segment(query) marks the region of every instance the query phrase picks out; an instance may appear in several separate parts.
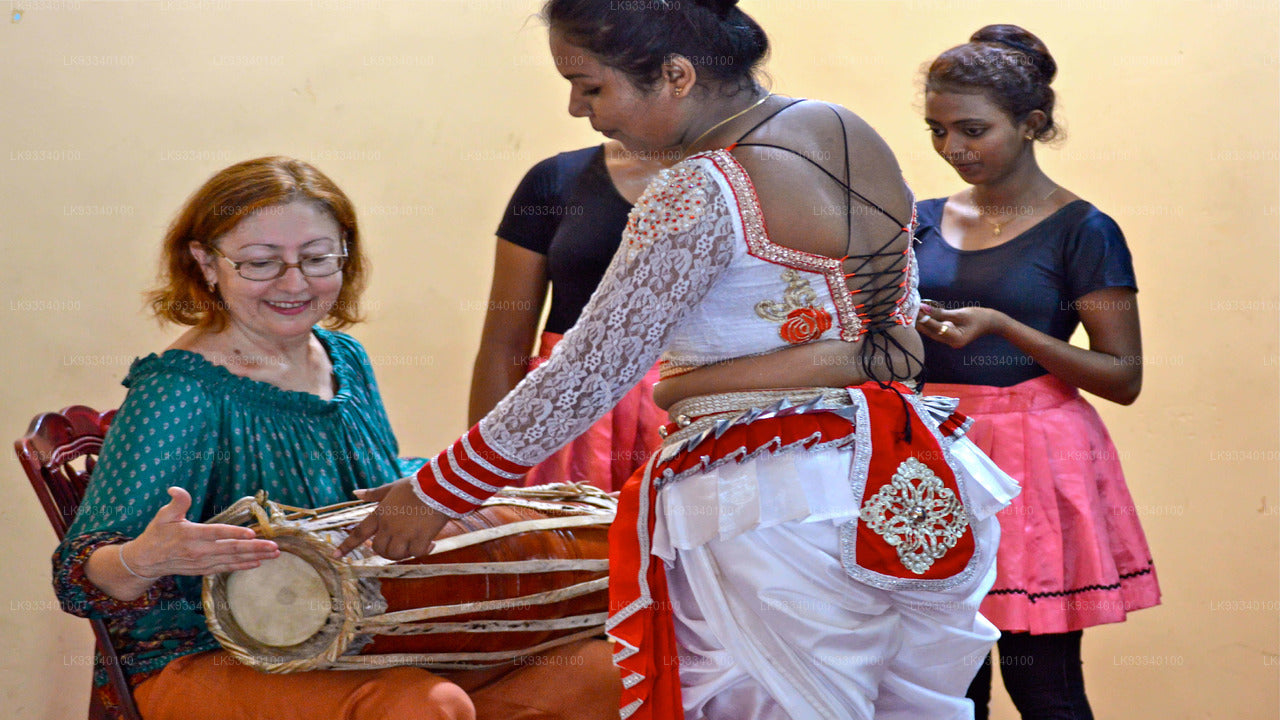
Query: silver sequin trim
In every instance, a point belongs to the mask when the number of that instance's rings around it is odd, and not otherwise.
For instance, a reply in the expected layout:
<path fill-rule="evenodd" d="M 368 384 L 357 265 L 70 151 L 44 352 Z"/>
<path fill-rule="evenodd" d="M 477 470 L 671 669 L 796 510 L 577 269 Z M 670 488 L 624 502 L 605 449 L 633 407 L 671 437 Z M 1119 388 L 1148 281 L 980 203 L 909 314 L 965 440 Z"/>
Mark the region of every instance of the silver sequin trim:
<path fill-rule="evenodd" d="M 628 605 L 616 612 L 612 613 L 606 621 L 606 632 L 611 631 L 633 614 L 653 603 L 652 594 L 647 582 L 647 574 L 651 559 L 652 541 L 649 534 L 648 519 L 652 509 L 650 505 L 650 488 L 653 482 L 652 472 L 658 461 L 656 453 L 646 464 L 638 499 L 639 504 L 637 522 L 638 543 L 640 550 L 638 577 L 639 597 Z M 636 649 L 630 648 L 624 643 L 620 643 L 621 647 L 615 655 L 615 661 L 624 659 L 636 653 Z"/>
<path fill-rule="evenodd" d="M 454 511 L 443 505 L 427 494 L 422 489 L 419 483 L 415 477 L 410 483 L 411 488 L 419 500 L 436 511 L 449 517 L 455 519 L 460 518 L 465 514 Z M 437 472 L 433 467 L 433 474 Z M 434 475 L 438 478 L 438 474 Z"/>
<path fill-rule="evenodd" d="M 620 719 L 625 720 L 635 713 L 643 703 L 643 701 L 638 699 L 620 709 Z"/>
<path fill-rule="evenodd" d="M 500 488 L 494 486 L 487 483 L 472 475 L 461 468 L 457 460 L 454 450 L 455 446 L 451 446 L 446 450 L 446 455 L 449 465 L 454 472 L 464 480 L 470 483 L 476 487 L 489 493 L 496 493 Z"/>
<path fill-rule="evenodd" d="M 438 459 L 432 458 L 429 463 L 432 473 L 436 480 L 439 488 L 472 505 L 479 505 L 483 503 L 483 498 L 477 498 L 467 493 L 454 485 L 445 477 L 441 471 L 438 463 Z"/>
<path fill-rule="evenodd" d="M 775 244 L 769 239 L 764 225 L 762 213 L 754 187 L 746 171 L 728 151 L 718 150 L 708 154 L 727 177 L 738 198 L 748 250 L 754 256 L 782 266 L 823 275 L 835 306 L 840 327 L 840 338 L 850 343 L 860 339 L 862 324 L 846 282 L 841 260 L 812 254 Z"/>
<path fill-rule="evenodd" d="M 518 474 L 505 471 L 498 468 L 487 461 L 476 452 L 470 443 L 468 435 L 464 434 L 461 438 L 462 443 L 467 455 L 483 468 L 487 471 L 499 477 L 511 480 L 518 480 L 522 478 L 524 474 Z M 482 437 L 487 444 L 490 440 L 484 437 L 482 432 Z M 492 443 L 489 448 L 493 448 Z M 498 488 L 494 488 L 495 493 Z"/>

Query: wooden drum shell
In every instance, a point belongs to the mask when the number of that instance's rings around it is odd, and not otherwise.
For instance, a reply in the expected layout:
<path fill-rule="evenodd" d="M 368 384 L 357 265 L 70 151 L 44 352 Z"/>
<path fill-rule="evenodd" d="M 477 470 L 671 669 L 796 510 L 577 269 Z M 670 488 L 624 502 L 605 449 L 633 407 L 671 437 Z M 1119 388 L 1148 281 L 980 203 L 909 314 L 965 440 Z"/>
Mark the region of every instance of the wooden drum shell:
<path fill-rule="evenodd" d="M 447 578 L 410 578 L 381 580 L 381 593 L 387 604 L 386 612 L 528 596 L 608 576 L 606 572 L 563 571 L 528 574 L 459 575 Z M 400 563 L 404 565 L 435 565 L 461 563 L 487 563 L 539 560 L 608 559 L 608 526 L 589 526 L 530 532 Z M 533 632 L 477 633 L 462 632 L 421 635 L 377 635 L 363 653 L 438 653 L 495 652 L 536 645 L 573 631 L 537 631 Z M 462 623 L 489 620 L 536 620 L 608 612 L 608 594 L 607 589 L 545 605 L 519 604 L 508 609 L 451 616 L 449 621 Z M 540 519 L 546 515 L 520 506 L 491 505 L 447 524 L 438 539 L 521 521 Z"/>
<path fill-rule="evenodd" d="M 227 591 L 237 583 L 236 572 L 205 577 L 204 585 L 206 621 L 221 645 L 243 662 L 267 672 L 292 672 L 319 669 L 359 669 L 408 664 L 440 670 L 485 667 L 505 663 L 575 639 L 601 634 L 608 605 L 607 577 L 608 531 L 616 501 L 607 495 L 579 486 L 545 486 L 503 492 L 475 511 L 444 526 L 431 555 L 394 564 L 364 547 L 337 561 L 331 550 L 375 505 L 340 506 L 295 512 L 259 498 L 245 498 L 210 522 L 251 523 L 260 536 L 275 539 L 283 552 L 305 562 L 302 571 L 314 586 L 313 569 L 324 588 L 296 610 L 318 615 L 319 630 L 292 645 L 271 644 L 260 630 L 264 617 L 247 617 L 243 598 Z M 272 606 L 265 621 L 294 612 L 293 606 Z M 260 576 L 240 576 L 240 587 L 260 582 Z M 279 594 L 293 596 L 287 587 Z"/>

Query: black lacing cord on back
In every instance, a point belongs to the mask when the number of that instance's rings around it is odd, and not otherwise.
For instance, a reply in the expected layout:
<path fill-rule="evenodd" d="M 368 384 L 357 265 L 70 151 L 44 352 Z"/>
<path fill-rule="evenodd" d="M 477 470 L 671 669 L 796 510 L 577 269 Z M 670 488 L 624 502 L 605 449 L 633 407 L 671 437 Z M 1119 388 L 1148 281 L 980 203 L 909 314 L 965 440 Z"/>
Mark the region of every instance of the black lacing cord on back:
<path fill-rule="evenodd" d="M 899 292 L 904 284 L 891 282 L 876 284 L 876 279 L 885 276 L 901 277 L 907 269 L 905 265 L 892 264 L 889 269 L 877 271 L 867 268 L 874 258 L 899 256 L 906 262 L 906 254 L 887 250 L 904 232 L 909 233 L 911 228 L 852 187 L 848 132 L 843 120 L 834 108 L 830 108 L 841 127 L 845 158 L 843 180 L 812 159 L 793 149 L 769 143 L 743 143 L 744 139 L 779 114 L 804 100 L 795 100 L 770 114 L 749 129 L 727 148 L 730 152 L 737 147 L 765 147 L 791 153 L 811 164 L 846 191 L 846 223 L 847 227 L 846 254 L 840 262 L 859 261 L 845 276 L 846 280 L 851 277 L 868 278 L 868 282 L 856 290 L 846 290 L 852 294 L 867 293 L 867 299 L 856 306 L 862 309 L 865 333 L 863 340 L 869 343 L 869 352 L 862 352 L 862 363 L 864 374 L 882 388 L 895 390 L 902 402 L 906 421 L 903 433 L 906 442 L 911 443 L 912 432 L 907 400 L 891 384 L 893 380 L 911 378 L 912 361 L 923 367 L 923 361 L 917 358 L 894 337 L 885 331 L 897 324 L 886 311 L 897 305 Z M 900 229 L 874 252 L 862 254 L 848 253 L 853 243 L 852 218 L 853 197 L 893 221 Z M 896 347 L 903 354 L 905 365 L 900 376 L 899 369 L 888 360 L 892 355 L 890 346 Z M 874 359 L 882 357 L 889 375 L 889 381 L 878 379 L 874 369 Z"/>

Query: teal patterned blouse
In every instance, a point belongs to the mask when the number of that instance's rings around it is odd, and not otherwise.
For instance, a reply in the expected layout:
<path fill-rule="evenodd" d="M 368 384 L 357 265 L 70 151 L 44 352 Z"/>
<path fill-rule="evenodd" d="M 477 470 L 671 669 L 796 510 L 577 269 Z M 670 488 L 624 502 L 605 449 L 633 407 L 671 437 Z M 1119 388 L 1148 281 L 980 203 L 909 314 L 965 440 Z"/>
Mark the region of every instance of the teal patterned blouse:
<path fill-rule="evenodd" d="M 206 626 L 201 604 L 201 577 L 168 576 L 155 583 L 146 595 L 131 602 L 116 601 L 93 586 L 84 575 L 84 563 L 95 548 L 138 536 L 158 509 L 169 502 L 167 487 L 182 486 L 193 496 L 188 520 L 203 522 L 242 497 L 265 489 L 271 499 L 288 505 L 315 508 L 353 499 L 352 490 L 379 486 L 417 471 L 425 460 L 400 458 L 369 359 L 361 345 L 349 336 L 316 328 L 315 335 L 328 351 L 337 385 L 332 401 L 238 376 L 190 351 L 172 350 L 135 360 L 123 384 L 130 389 L 112 423 L 81 508 L 53 559 L 55 590 L 64 609 L 79 616 L 105 618 L 123 666 L 134 685 L 180 656 L 219 647 Z M 98 684 L 105 682 L 105 673 L 96 673 Z"/>

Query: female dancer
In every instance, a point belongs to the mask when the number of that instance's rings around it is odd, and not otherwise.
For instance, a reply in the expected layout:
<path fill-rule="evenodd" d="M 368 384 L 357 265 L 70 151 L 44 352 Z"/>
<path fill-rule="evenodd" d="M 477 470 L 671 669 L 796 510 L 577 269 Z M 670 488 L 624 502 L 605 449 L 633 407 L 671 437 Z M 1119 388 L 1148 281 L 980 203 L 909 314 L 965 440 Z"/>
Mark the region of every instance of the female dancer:
<path fill-rule="evenodd" d="M 999 514 L 1002 530 L 996 583 L 980 609 L 1003 632 L 998 644 L 1002 677 L 1023 719 L 1092 718 L 1084 688 L 1080 652 L 1082 628 L 1124 620 L 1127 612 L 1159 604 L 1159 590 L 1150 554 L 1112 442 L 1096 411 L 1079 395 L 1078 388 L 1126 406 L 1137 398 L 1143 377 L 1134 270 L 1124 238 L 1113 219 L 1049 178 L 1037 164 L 1033 146 L 1054 136 L 1054 61 L 1040 39 L 1015 25 L 982 27 L 966 44 L 947 50 L 932 63 L 927 73 L 925 116 L 936 149 L 970 187 L 954 195 L 919 204 L 920 291 L 927 299 L 918 324 L 926 341 L 926 378 L 930 392 L 960 398 L 960 410 L 977 421 L 968 436 L 1024 487 L 1019 499 Z M 989 658 L 969 693 L 985 719 L 991 678 Z M 1089 350 L 1067 342 L 1080 323 L 1088 332 Z"/>
<path fill-rule="evenodd" d="M 556 67 L 570 83 L 570 112 L 633 151 L 678 152 L 686 158 L 651 183 L 632 213 L 623 242 L 594 296 L 547 364 L 529 375 L 468 433 L 414 476 L 364 494 L 382 504 L 342 545 L 348 550 L 372 536 L 375 550 L 390 557 L 422 554 L 447 518 L 467 512 L 583 430 L 643 376 L 660 354 L 672 389 L 659 398 L 672 418 L 661 451 L 624 487 L 611 538 L 611 630 L 624 679 L 623 716 L 651 718 L 967 718 L 973 710 L 962 694 L 997 634 L 975 611 L 993 579 L 998 526 L 993 516 L 1017 488 L 962 436 L 965 422 L 945 400 L 927 403 L 908 387 L 920 368 L 911 237 L 912 201 L 892 154 L 872 129 L 844 107 L 771 96 L 752 77 L 768 46 L 762 29 L 730 1 L 620 3 L 613 0 L 552 0 L 545 8 Z M 721 362 L 821 340 L 835 337 L 839 361 L 805 368 L 802 387 L 771 386 L 767 359 L 714 395 L 704 380 Z M 839 212 L 812 212 L 815 202 Z"/>

